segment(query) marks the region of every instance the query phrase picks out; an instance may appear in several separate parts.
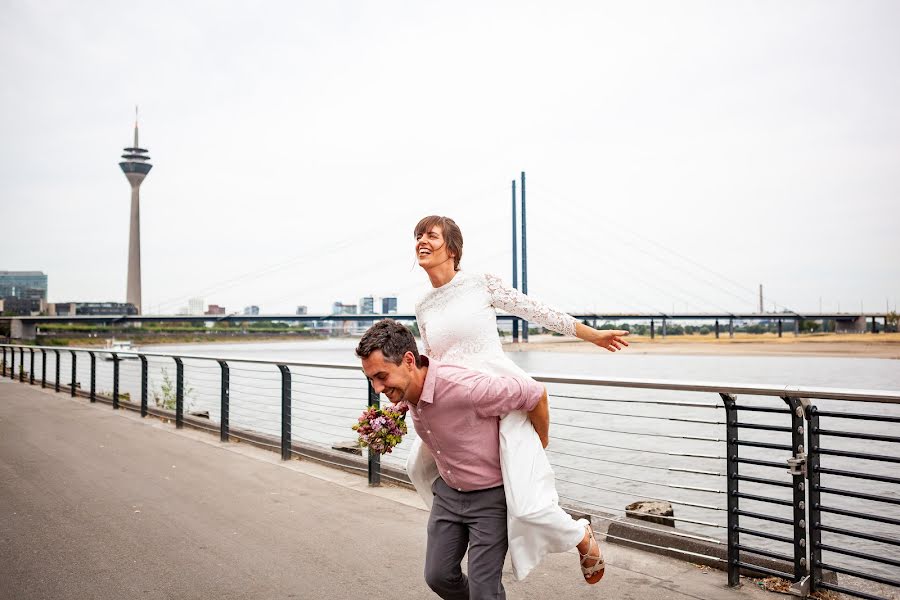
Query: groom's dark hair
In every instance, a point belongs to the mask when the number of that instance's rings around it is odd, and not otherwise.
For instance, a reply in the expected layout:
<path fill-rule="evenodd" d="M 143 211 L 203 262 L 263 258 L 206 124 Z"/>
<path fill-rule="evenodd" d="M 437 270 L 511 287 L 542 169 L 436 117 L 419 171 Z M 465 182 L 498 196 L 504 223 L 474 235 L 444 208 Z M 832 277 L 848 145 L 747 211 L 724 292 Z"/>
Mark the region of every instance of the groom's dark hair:
<path fill-rule="evenodd" d="M 413 335 L 407 327 L 392 319 L 382 319 L 369 328 L 362 337 L 356 349 L 356 355 L 360 358 L 367 358 L 376 350 L 381 351 L 386 361 L 400 365 L 406 352 L 412 352 L 415 358 L 416 366 L 420 368 L 422 362 Z"/>

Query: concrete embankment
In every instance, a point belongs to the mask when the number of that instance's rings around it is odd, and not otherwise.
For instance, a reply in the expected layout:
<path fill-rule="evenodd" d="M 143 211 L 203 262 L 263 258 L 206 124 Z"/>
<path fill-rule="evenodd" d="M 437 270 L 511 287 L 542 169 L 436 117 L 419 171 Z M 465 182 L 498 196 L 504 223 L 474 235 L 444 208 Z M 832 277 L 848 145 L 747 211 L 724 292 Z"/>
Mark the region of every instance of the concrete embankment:
<path fill-rule="evenodd" d="M 368 488 L 363 477 L 305 461 L 280 462 L 277 454 L 242 444 L 224 444 L 205 432 L 176 429 L 163 422 L 15 382 L 0 378 L 0 598 L 21 600 L 51 598 L 305 598 L 342 599 L 388 597 L 394 599 L 432 598 L 422 579 L 426 514 L 414 492 L 399 487 Z M 750 584 L 736 590 L 726 588 L 724 573 L 621 546 L 604 545 L 609 566 L 605 579 L 596 587 L 581 582 L 574 552 L 552 555 L 524 582 L 514 582 L 507 565 L 505 580 L 509 598 L 720 599 L 724 600 L 772 597 Z"/>

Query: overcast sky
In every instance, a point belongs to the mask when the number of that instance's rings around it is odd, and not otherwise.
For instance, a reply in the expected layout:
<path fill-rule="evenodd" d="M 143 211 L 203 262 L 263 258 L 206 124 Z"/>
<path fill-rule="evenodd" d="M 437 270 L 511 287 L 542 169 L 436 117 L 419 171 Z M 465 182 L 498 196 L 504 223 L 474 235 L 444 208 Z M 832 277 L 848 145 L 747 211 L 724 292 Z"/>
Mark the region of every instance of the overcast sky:
<path fill-rule="evenodd" d="M 797 310 L 882 310 L 900 301 L 900 2 L 879 2 L 597 2 L 70 2 L 5 0 L 0 12 L 0 270 L 41 270 L 49 275 L 49 301 L 125 300 L 130 189 L 117 164 L 123 147 L 131 145 L 134 105 L 140 104 L 141 145 L 149 149 L 154 167 L 141 189 L 144 312 L 175 312 L 195 295 L 234 311 L 255 303 L 265 312 L 328 311 L 333 301 L 356 302 L 360 296 L 399 294 L 401 311 L 411 311 L 428 278 L 414 265 L 412 228 L 420 217 L 434 212 L 456 218 L 466 238 L 463 268 L 511 276 L 510 181 L 527 171 L 529 292 L 565 310 L 746 311 L 757 307 L 757 286 L 764 283 L 767 302 Z"/>

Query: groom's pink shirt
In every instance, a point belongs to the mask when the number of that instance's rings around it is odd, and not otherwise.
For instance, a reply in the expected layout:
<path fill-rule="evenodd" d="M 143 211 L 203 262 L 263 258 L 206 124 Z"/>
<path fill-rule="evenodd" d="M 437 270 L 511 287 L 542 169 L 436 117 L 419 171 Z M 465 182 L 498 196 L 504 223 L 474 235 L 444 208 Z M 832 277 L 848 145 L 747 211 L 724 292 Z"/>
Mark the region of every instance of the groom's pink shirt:
<path fill-rule="evenodd" d="M 513 411 L 530 411 L 538 404 L 544 392 L 543 386 L 530 378 L 507 376 L 493 376 L 459 366 L 440 363 L 422 356 L 428 369 L 419 403 L 410 407 L 416 432 L 432 452 L 443 480 L 450 486 L 460 491 L 473 491 L 495 487 L 503 484 L 500 466 L 499 439 L 499 417 Z"/>

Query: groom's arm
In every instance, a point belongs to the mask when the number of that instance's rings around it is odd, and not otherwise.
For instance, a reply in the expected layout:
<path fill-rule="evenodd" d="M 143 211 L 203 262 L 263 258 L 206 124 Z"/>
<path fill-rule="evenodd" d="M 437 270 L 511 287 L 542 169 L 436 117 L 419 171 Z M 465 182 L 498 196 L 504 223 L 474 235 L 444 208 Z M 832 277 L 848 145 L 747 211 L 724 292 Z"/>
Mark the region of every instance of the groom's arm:
<path fill-rule="evenodd" d="M 546 389 L 544 389 L 543 395 L 534 408 L 527 413 L 530 420 L 541 441 L 543 447 L 546 448 L 549 443 L 549 427 L 550 423 L 549 416 L 549 404 Z"/>
<path fill-rule="evenodd" d="M 471 386 L 468 391 L 468 396 L 476 412 L 482 416 L 502 416 L 514 410 L 521 410 L 526 412 L 545 449 L 549 442 L 549 408 L 547 391 L 544 386 L 528 377 L 504 376 L 492 376 L 473 372 Z"/>

